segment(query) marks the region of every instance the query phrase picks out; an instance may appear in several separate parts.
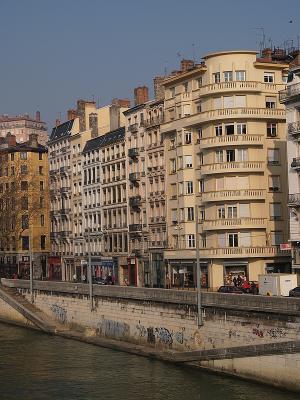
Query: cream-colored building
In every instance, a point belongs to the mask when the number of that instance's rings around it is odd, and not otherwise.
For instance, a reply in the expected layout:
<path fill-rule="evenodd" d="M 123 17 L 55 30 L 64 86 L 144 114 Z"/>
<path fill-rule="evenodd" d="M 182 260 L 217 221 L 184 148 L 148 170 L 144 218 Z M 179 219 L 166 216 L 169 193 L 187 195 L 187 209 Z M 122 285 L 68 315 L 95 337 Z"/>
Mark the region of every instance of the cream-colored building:
<path fill-rule="evenodd" d="M 201 64 L 189 66 L 165 80 L 165 122 L 160 128 L 165 141 L 167 203 L 168 207 L 167 220 L 169 249 L 164 253 L 173 285 L 195 286 L 196 241 L 199 241 L 203 285 L 214 289 L 225 283 L 231 283 L 234 276 L 245 276 L 250 280 L 257 280 L 260 273 L 289 271 L 289 253 L 281 251 L 279 245 L 287 241 L 287 211 L 285 206 L 287 193 L 285 115 L 284 107 L 279 103 L 278 92 L 284 88 L 288 65 L 272 59 L 269 51 L 264 51 L 262 57 L 258 59 L 255 51 L 226 51 L 207 55 Z M 198 237 L 196 237 L 196 219 L 198 219 Z"/>
<path fill-rule="evenodd" d="M 300 181 L 299 177 L 300 167 L 300 147 L 299 143 L 300 133 L 300 67 L 299 65 L 290 69 L 287 87 L 287 89 L 280 91 L 280 101 L 286 106 L 287 138 L 287 157 L 288 175 L 289 195 L 288 199 L 289 211 L 289 219 L 290 225 L 289 238 L 292 248 L 292 264 L 293 272 L 300 274 L 300 224 L 299 220 L 300 214 Z"/>
<path fill-rule="evenodd" d="M 49 148 L 50 175 L 51 217 L 52 260 L 61 270 L 62 280 L 72 280 L 75 274 L 79 280 L 86 272 L 89 248 L 94 256 L 101 252 L 101 241 L 100 237 L 95 238 L 95 230 L 90 231 L 90 216 L 86 216 L 87 210 L 96 215 L 96 220 L 92 219 L 93 223 L 92 229 L 97 228 L 97 232 L 102 231 L 100 221 L 100 212 L 99 175 L 95 181 L 85 179 L 84 170 L 87 155 L 82 153 L 87 142 L 108 132 L 107 129 L 122 123 L 124 119 L 123 112 L 128 104 L 127 100 L 114 99 L 111 106 L 97 108 L 95 101 L 78 100 L 76 110 L 68 110 L 68 121 L 57 125 L 53 130 L 48 144 Z M 100 158 L 92 158 L 98 174 L 100 173 Z M 86 192 L 92 195 L 86 197 Z"/>
<path fill-rule="evenodd" d="M 164 148 L 160 130 L 160 124 L 163 119 L 163 101 L 149 101 L 139 104 L 125 112 L 126 120 L 127 173 L 128 193 L 129 252 L 128 263 L 128 281 L 131 285 L 159 287 L 165 286 L 166 271 L 163 256 L 163 250 L 167 247 L 166 236 L 166 215 L 165 192 L 165 167 Z M 136 89 L 145 91 L 145 87 Z"/>

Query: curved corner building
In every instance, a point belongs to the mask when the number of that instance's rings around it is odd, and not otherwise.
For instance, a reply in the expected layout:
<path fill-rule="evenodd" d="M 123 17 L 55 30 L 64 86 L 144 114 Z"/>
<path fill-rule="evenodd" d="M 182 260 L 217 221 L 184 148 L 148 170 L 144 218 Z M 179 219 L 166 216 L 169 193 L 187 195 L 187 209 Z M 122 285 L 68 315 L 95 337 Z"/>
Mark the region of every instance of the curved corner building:
<path fill-rule="evenodd" d="M 279 103 L 278 92 L 285 88 L 288 64 L 273 60 L 267 48 L 260 59 L 255 51 L 227 51 L 210 54 L 204 57 L 204 62 L 173 74 L 165 82 L 165 122 L 160 126 L 165 141 L 167 204 L 168 250 L 164 253 L 172 283 L 187 286 L 195 284 L 196 268 L 196 220 L 198 219 L 199 244 L 203 287 L 216 288 L 231 281 L 239 275 L 255 282 L 259 274 L 267 272 L 289 272 L 289 252 L 281 251 L 279 245 L 287 241 L 287 212 L 286 208 L 287 188 L 285 119 L 285 108 Z"/>

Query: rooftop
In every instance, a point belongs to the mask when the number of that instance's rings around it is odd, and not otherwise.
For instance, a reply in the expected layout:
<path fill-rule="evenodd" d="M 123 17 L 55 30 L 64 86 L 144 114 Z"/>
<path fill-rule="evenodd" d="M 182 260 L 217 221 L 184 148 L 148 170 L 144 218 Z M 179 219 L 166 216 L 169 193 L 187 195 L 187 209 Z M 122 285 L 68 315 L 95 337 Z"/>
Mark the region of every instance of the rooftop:
<path fill-rule="evenodd" d="M 125 127 L 122 127 L 101 136 L 99 136 L 86 142 L 86 144 L 83 150 L 83 153 L 86 153 L 90 151 L 98 149 L 102 147 L 108 146 L 114 143 L 124 140 L 125 136 Z"/>
<path fill-rule="evenodd" d="M 73 127 L 74 119 L 71 119 L 53 128 L 52 131 L 49 142 L 50 141 L 53 141 L 69 136 L 72 128 Z"/>

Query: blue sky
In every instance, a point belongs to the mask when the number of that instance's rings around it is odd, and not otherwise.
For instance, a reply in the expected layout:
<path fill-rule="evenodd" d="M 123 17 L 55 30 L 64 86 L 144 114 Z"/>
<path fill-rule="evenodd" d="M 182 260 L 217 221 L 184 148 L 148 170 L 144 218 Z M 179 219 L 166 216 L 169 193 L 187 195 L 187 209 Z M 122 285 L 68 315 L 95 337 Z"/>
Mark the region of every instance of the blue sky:
<path fill-rule="evenodd" d="M 176 69 L 180 57 L 193 58 L 193 49 L 197 61 L 208 52 L 226 49 L 259 49 L 262 32 L 260 28 L 264 28 L 267 45 L 271 37 L 274 45 L 281 46 L 285 40 L 292 39 L 297 43 L 297 35 L 300 35 L 300 0 L 291 0 L 287 3 L 277 0 L 258 1 L 230 0 L 201 1 L 191 0 L 147 0 L 113 0 L 107 1 L 92 0 L 0 0 L 0 42 L 1 46 L 0 83 L 0 113 L 15 114 L 28 112 L 33 115 L 36 109 L 40 110 L 50 129 L 60 112 L 64 120 L 66 110 L 75 106 L 76 98 L 95 98 L 103 105 L 109 103 L 113 97 L 132 98 L 133 88 L 145 84 L 152 87 L 152 77 Z"/>

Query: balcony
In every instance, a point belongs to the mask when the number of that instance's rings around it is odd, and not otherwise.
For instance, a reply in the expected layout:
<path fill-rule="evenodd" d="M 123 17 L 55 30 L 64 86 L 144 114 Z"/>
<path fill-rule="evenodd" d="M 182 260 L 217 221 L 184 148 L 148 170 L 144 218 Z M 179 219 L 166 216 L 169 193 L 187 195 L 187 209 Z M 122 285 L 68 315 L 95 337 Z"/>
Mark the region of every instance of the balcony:
<path fill-rule="evenodd" d="M 221 201 L 219 202 L 238 200 L 265 200 L 266 196 L 266 191 L 262 189 L 242 189 L 238 190 L 226 190 L 206 192 L 202 193 L 202 202 L 216 202 Z"/>
<path fill-rule="evenodd" d="M 142 224 L 129 224 L 129 232 L 132 233 L 138 233 L 140 232 L 141 234 L 142 230 Z"/>
<path fill-rule="evenodd" d="M 200 255 L 201 259 L 204 258 L 233 258 L 248 257 L 259 258 L 272 257 L 270 258 L 277 257 L 284 257 L 288 258 L 290 255 L 290 251 L 281 251 L 279 246 L 272 246 L 250 247 L 245 247 L 239 246 L 241 247 L 231 247 L 206 249 L 200 249 Z"/>
<path fill-rule="evenodd" d="M 261 135 L 256 135 L 241 134 L 237 135 L 227 135 L 215 137 L 212 137 L 201 139 L 201 148 L 219 147 L 223 145 L 225 146 L 230 145 L 245 145 L 249 146 L 253 145 L 255 146 L 259 145 L 263 145 L 263 141 L 264 137 Z"/>
<path fill-rule="evenodd" d="M 135 123 L 128 126 L 128 131 L 132 133 L 134 133 L 138 131 L 138 125 L 139 124 Z"/>
<path fill-rule="evenodd" d="M 128 156 L 133 159 L 133 158 L 137 158 L 139 154 L 139 152 L 138 148 L 130 148 L 128 151 Z"/>
<path fill-rule="evenodd" d="M 244 118 L 257 120 L 255 119 L 260 118 L 267 120 L 272 120 L 276 119 L 281 120 L 285 120 L 286 116 L 285 110 L 276 108 L 272 109 L 266 108 L 243 107 L 241 108 L 227 108 L 217 109 L 206 111 L 188 116 L 185 120 L 186 127 L 191 126 L 198 125 L 199 123 L 210 122 L 226 119 L 242 119 Z M 164 126 L 163 132 L 171 130 L 171 126 Z"/>
<path fill-rule="evenodd" d="M 289 123 L 288 126 L 288 134 L 293 136 L 294 134 L 295 136 L 300 134 L 300 121 L 296 121 L 298 122 Z"/>
<path fill-rule="evenodd" d="M 141 196 L 137 195 L 139 196 L 134 196 L 129 198 L 129 206 L 132 207 L 139 207 L 141 204 Z"/>
<path fill-rule="evenodd" d="M 129 180 L 132 182 L 136 182 L 140 180 L 140 173 L 138 172 L 134 172 L 136 173 L 130 173 L 129 176 Z"/>
<path fill-rule="evenodd" d="M 71 236 L 71 231 L 63 231 L 59 232 L 61 237 L 64 238 L 69 238 L 70 234 Z"/>
<path fill-rule="evenodd" d="M 283 103 L 287 102 L 300 95 L 300 83 L 296 83 L 296 84 L 289 85 L 286 89 L 279 92 L 279 100 L 282 104 Z"/>
<path fill-rule="evenodd" d="M 59 234 L 58 232 L 51 232 L 50 234 L 50 238 L 51 240 L 56 239 L 58 238 Z"/>
<path fill-rule="evenodd" d="M 64 167 L 60 167 L 59 172 L 60 170 L 60 174 L 64 174 L 67 175 L 68 173 L 68 171 L 69 167 L 67 166 L 62 166 Z"/>
<path fill-rule="evenodd" d="M 61 194 L 68 194 L 69 190 L 70 192 L 70 187 L 64 186 L 60 189 Z"/>
<path fill-rule="evenodd" d="M 239 172 L 264 172 L 264 162 L 260 161 L 246 161 L 238 162 L 232 161 L 234 162 L 229 162 L 209 164 L 201 166 L 201 174 L 205 175 L 222 173 Z"/>
<path fill-rule="evenodd" d="M 288 205 L 291 207 L 296 207 L 300 206 L 300 193 L 296 193 L 292 194 L 289 194 L 288 199 Z"/>
<path fill-rule="evenodd" d="M 212 230 L 231 229 L 236 229 L 243 228 L 247 229 L 254 228 L 266 228 L 266 224 L 267 218 L 256 218 L 246 217 L 244 218 L 234 218 L 210 220 L 204 220 L 203 225 L 203 230 L 208 231 Z"/>
<path fill-rule="evenodd" d="M 150 128 L 159 125 L 164 122 L 163 116 L 158 116 L 156 117 L 155 117 L 145 120 L 143 124 L 145 128 Z"/>
<path fill-rule="evenodd" d="M 300 170 L 300 157 L 296 157 L 298 158 L 293 158 L 293 160 L 291 164 L 291 167 L 297 170 Z"/>

